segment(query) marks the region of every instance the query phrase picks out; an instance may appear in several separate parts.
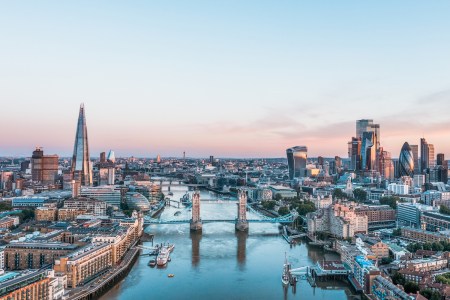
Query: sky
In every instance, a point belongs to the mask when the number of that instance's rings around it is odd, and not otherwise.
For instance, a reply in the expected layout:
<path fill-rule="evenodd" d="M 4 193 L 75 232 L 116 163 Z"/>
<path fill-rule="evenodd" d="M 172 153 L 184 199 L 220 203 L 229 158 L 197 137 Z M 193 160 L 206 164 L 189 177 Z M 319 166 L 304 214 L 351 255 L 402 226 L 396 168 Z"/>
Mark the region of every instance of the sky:
<path fill-rule="evenodd" d="M 381 145 L 397 158 L 403 143 L 417 144 L 422 136 L 435 145 L 436 153 L 450 154 L 450 1 L 379 0 L 375 1 L 263 1 L 4 1 L 0 1 L 0 155 L 30 156 L 36 145 L 44 148 L 44 154 L 72 155 L 79 105 L 85 103 L 91 157 L 113 148 L 117 156 L 153 157 L 157 155 L 198 157 L 283 157 L 288 146 L 307 145 L 309 156 L 347 156 L 347 143 L 355 133 L 355 120 L 369 118 L 381 125 Z"/>

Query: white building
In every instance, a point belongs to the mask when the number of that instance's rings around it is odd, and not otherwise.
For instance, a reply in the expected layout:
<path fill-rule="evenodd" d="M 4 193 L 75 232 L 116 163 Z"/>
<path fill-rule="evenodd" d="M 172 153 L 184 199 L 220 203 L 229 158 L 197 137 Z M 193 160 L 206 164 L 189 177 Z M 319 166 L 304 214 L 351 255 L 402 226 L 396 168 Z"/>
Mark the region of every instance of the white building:
<path fill-rule="evenodd" d="M 394 194 L 399 195 L 405 195 L 409 194 L 409 186 L 405 184 L 390 183 L 388 186 L 388 190 Z"/>

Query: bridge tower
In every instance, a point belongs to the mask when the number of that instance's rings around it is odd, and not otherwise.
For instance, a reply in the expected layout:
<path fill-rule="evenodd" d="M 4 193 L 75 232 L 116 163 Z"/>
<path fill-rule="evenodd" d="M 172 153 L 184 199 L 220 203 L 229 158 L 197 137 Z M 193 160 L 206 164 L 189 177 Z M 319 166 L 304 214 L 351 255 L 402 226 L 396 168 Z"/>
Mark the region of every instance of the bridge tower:
<path fill-rule="evenodd" d="M 239 231 L 248 231 L 249 227 L 249 225 L 246 217 L 247 203 L 247 196 L 245 191 L 239 190 L 238 195 L 239 202 L 238 205 L 238 218 L 237 216 L 236 222 L 235 229 Z"/>
<path fill-rule="evenodd" d="M 200 215 L 200 194 L 197 190 L 192 197 L 192 218 L 190 224 L 190 230 L 193 231 L 201 231 L 202 229 L 202 221 Z"/>

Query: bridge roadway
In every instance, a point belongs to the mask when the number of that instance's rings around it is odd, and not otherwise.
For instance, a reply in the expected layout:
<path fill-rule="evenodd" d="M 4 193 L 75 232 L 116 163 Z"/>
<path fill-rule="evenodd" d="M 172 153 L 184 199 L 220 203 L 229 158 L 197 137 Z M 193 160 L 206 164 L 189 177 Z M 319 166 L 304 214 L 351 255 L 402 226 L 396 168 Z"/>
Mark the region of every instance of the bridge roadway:
<path fill-rule="evenodd" d="M 158 220 L 144 221 L 144 225 L 159 224 L 163 225 L 174 224 L 187 224 L 191 222 L 190 218 L 184 220 Z M 247 222 L 252 223 L 291 223 L 293 222 L 291 218 L 275 218 L 273 219 L 247 219 Z M 201 220 L 203 224 L 210 223 L 236 223 L 237 219 L 203 219 Z"/>

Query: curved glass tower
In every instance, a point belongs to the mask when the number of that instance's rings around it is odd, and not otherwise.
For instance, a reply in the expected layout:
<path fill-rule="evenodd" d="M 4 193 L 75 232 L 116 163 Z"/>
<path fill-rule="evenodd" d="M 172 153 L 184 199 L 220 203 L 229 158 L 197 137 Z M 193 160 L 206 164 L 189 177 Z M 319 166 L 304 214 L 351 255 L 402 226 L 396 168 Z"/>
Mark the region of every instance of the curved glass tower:
<path fill-rule="evenodd" d="M 412 177 L 414 174 L 414 159 L 411 147 L 410 146 L 406 141 L 402 146 L 401 151 L 399 157 L 399 172 L 400 176 L 408 176 Z"/>
<path fill-rule="evenodd" d="M 289 177 L 291 181 L 295 178 L 305 177 L 306 175 L 307 151 L 307 147 L 305 146 L 296 146 L 286 150 L 289 172 Z"/>
<path fill-rule="evenodd" d="M 72 167 L 73 179 L 78 181 L 84 186 L 88 186 L 92 185 L 92 168 L 90 160 L 86 122 L 84 104 L 81 104 L 80 107 L 75 140 L 74 146 L 74 150 L 72 160 Z"/>

